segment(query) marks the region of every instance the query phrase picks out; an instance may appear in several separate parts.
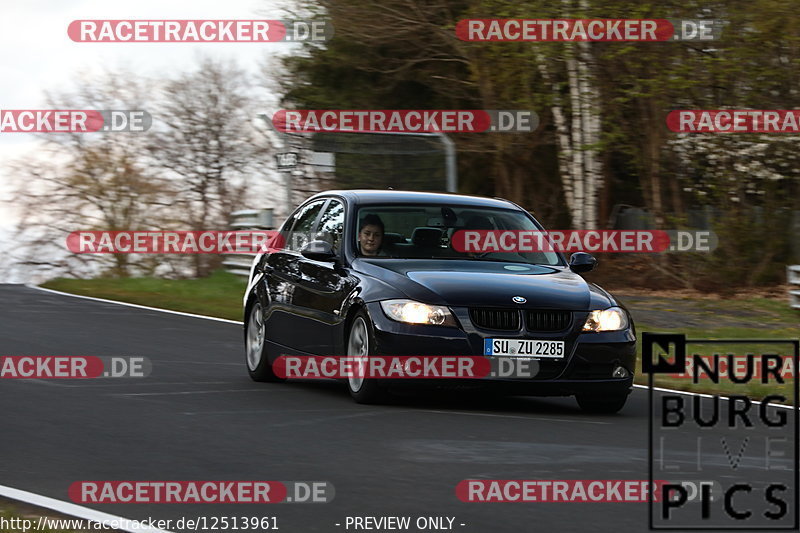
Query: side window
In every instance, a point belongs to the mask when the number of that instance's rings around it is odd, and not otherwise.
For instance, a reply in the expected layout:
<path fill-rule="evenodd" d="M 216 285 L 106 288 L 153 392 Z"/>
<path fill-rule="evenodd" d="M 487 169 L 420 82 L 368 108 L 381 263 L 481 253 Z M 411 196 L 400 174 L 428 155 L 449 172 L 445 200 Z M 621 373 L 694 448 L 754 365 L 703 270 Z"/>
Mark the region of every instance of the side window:
<path fill-rule="evenodd" d="M 321 200 L 310 203 L 297 212 L 294 217 L 295 221 L 290 233 L 286 247 L 290 250 L 299 252 L 313 237 L 312 232 L 316 219 L 326 200 Z"/>
<path fill-rule="evenodd" d="M 317 234 L 315 238 L 329 242 L 333 247 L 335 252 L 339 253 L 344 227 L 344 206 L 339 200 L 332 200 L 320 218 L 320 222 Z"/>

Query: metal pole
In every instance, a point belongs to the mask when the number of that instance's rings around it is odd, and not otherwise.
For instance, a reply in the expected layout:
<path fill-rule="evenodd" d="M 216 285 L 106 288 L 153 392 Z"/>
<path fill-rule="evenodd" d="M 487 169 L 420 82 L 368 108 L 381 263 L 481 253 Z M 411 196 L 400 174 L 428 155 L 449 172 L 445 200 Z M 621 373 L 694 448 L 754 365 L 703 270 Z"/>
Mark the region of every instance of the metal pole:
<path fill-rule="evenodd" d="M 284 170 L 285 178 L 286 199 L 287 205 L 286 218 L 288 218 L 291 213 L 293 209 L 292 192 L 292 169 L 290 169 L 285 171 Z"/>
<path fill-rule="evenodd" d="M 287 142 L 288 136 L 285 132 L 279 131 L 272 122 L 271 116 L 266 113 L 260 113 L 256 115 L 264 121 L 276 137 L 271 139 L 265 134 L 279 150 L 285 149 L 290 144 Z M 292 194 L 292 169 L 280 171 L 284 174 L 284 186 L 286 194 L 286 201 L 285 218 L 287 220 L 293 209 Z"/>
<path fill-rule="evenodd" d="M 457 192 L 458 186 L 457 179 L 456 156 L 455 146 L 452 140 L 447 135 L 442 132 L 435 134 L 439 137 L 445 149 L 446 178 L 447 188 L 447 192 Z"/>

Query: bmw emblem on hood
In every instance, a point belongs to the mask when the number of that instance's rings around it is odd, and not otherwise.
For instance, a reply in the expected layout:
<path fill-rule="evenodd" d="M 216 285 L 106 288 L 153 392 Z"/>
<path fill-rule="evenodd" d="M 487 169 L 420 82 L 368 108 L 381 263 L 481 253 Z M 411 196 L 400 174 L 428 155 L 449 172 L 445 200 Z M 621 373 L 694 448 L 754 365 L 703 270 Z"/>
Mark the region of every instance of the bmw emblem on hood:
<path fill-rule="evenodd" d="M 512 299 L 513 302 L 519 304 L 523 304 L 527 302 L 527 299 L 523 297 L 519 296 L 514 296 Z"/>

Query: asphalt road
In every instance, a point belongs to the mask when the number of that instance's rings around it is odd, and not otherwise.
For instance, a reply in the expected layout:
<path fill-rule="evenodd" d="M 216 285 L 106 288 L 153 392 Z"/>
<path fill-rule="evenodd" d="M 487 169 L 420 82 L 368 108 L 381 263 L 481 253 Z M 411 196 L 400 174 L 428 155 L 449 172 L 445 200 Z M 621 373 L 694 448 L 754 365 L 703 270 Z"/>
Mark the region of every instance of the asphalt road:
<path fill-rule="evenodd" d="M 3 421 L 0 442 L 0 484 L 68 501 L 67 487 L 77 480 L 312 480 L 332 482 L 336 498 L 329 504 L 221 505 L 129 504 L 88 505 L 99 510 L 128 518 L 179 518 L 183 516 L 276 516 L 280 532 L 344 532 L 347 516 L 455 516 L 453 530 L 468 533 L 534 531 L 647 531 L 647 503 L 464 503 L 455 498 L 455 485 L 465 479 L 648 479 L 648 404 L 646 391 L 636 389 L 624 410 L 617 416 L 588 416 L 579 411 L 573 399 L 479 398 L 474 393 L 446 399 L 440 395 L 409 394 L 386 406 L 364 406 L 353 403 L 342 384 L 334 382 L 254 383 L 246 376 L 240 325 L 133 308 L 52 294 L 17 285 L 0 285 L 0 355 L 61 355 L 146 356 L 153 362 L 152 375 L 143 379 L 91 380 L 1 380 L 0 393 Z M 668 446 L 687 445 L 671 458 L 678 464 L 692 464 L 691 446 L 697 436 L 723 436 L 724 430 L 684 431 L 671 432 Z M 777 474 L 757 464 L 759 455 L 745 455 L 736 472 L 719 472 L 719 476 L 764 483 Z M 714 457 L 720 465 L 730 458 L 710 448 L 703 453 L 712 458 L 705 472 L 714 473 Z M 775 457 L 772 465 L 791 469 L 791 449 L 786 458 Z M 729 442 L 734 460 L 741 440 Z M 751 442 L 764 438 L 765 431 L 757 429 Z"/>

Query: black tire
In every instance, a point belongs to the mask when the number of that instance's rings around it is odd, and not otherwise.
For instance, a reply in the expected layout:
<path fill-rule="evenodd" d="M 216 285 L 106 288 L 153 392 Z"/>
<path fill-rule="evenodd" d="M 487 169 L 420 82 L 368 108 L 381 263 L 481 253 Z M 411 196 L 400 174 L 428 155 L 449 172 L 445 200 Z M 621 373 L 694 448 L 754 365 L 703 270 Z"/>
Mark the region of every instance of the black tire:
<path fill-rule="evenodd" d="M 270 363 L 266 351 L 266 328 L 263 319 L 263 310 L 260 302 L 256 301 L 250 306 L 245 324 L 245 360 L 248 373 L 251 379 L 258 382 L 277 382 L 286 381 L 282 378 L 276 376 Z"/>
<path fill-rule="evenodd" d="M 367 358 L 374 353 L 375 339 L 371 321 L 366 313 L 361 309 L 355 316 L 350 326 L 347 337 L 346 349 L 348 357 L 363 357 Z M 346 379 L 349 392 L 354 400 L 360 404 L 374 404 L 383 402 L 386 398 L 386 391 L 376 379 L 353 377 Z"/>
<path fill-rule="evenodd" d="M 595 414 L 613 414 L 619 412 L 625 405 L 628 397 L 629 391 L 604 394 L 580 394 L 576 395 L 576 399 L 579 406 L 584 412 Z"/>

